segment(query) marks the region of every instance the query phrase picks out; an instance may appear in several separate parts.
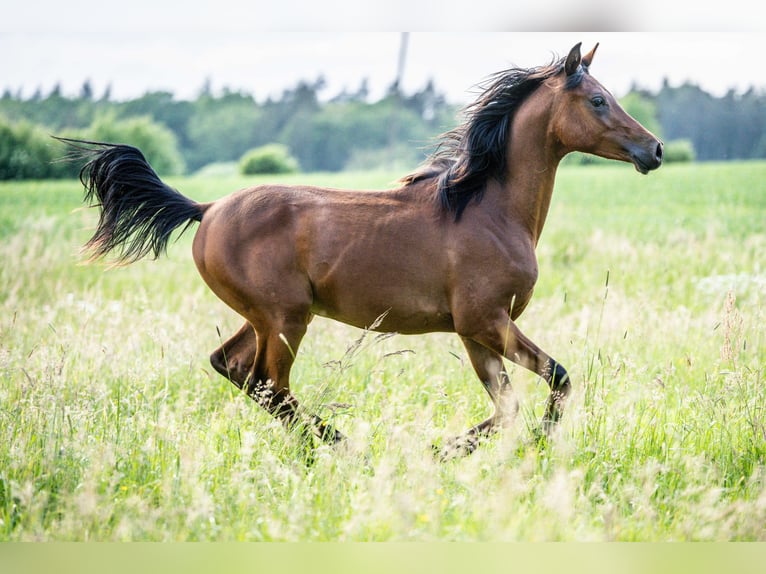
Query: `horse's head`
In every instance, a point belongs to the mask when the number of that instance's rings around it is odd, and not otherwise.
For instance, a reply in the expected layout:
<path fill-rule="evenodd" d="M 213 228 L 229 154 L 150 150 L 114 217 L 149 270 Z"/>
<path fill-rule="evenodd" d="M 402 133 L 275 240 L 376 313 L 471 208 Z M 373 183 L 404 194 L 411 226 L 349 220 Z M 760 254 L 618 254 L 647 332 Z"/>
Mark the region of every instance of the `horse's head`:
<path fill-rule="evenodd" d="M 553 107 L 553 130 L 565 153 L 576 151 L 584 152 L 607 158 L 633 163 L 637 170 L 644 174 L 659 167 L 662 163 L 663 143 L 627 113 L 607 89 L 588 73 L 597 45 L 586 56 L 581 56 L 579 43 L 569 52 L 560 75 L 550 80 L 556 83 Z"/>

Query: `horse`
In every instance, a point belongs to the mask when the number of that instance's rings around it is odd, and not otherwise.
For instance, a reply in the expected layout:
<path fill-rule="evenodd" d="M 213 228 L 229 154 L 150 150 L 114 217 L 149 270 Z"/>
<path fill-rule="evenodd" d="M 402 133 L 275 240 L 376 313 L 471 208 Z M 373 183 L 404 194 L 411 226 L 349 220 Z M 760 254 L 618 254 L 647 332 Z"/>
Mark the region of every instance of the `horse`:
<path fill-rule="evenodd" d="M 213 368 L 290 429 L 300 428 L 313 447 L 316 439 L 332 445 L 344 441 L 344 434 L 315 414 L 304 412 L 290 388 L 290 372 L 309 323 L 316 314 L 360 328 L 404 334 L 447 332 L 459 335 L 475 372 L 494 406 L 493 415 L 446 442 L 439 452 L 442 458 L 471 454 L 484 439 L 513 421 L 518 409 L 504 359 L 537 373 L 550 387 L 539 431 L 548 437 L 562 415 L 572 385 L 567 370 L 520 331 L 515 322 L 529 304 L 538 275 L 536 249 L 550 205 L 557 167 L 566 154 L 577 151 L 631 163 L 642 175 L 661 166 L 664 144 L 627 113 L 589 72 L 598 44 L 583 57 L 580 42 L 562 58 L 538 67 L 508 69 L 490 76 L 477 100 L 464 109 L 464 123 L 442 135 L 428 161 L 387 191 L 343 190 L 306 186 L 258 185 L 208 203 L 196 203 L 162 181 L 138 149 L 127 145 L 60 138 L 85 162 L 80 172 L 85 202 L 100 209 L 96 230 L 85 246 L 94 260 L 114 251 L 116 264 L 128 264 L 152 253 L 155 259 L 165 252 L 172 232 L 199 223 L 192 245 L 193 259 L 202 278 L 211 291 L 244 319 L 244 325 L 209 356 Z"/>

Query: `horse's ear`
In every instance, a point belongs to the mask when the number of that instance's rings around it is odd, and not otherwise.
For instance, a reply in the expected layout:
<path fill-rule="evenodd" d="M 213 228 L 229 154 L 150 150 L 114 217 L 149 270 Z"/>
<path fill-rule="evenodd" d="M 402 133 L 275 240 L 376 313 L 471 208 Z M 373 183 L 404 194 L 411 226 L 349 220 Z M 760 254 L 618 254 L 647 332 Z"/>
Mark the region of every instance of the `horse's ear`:
<path fill-rule="evenodd" d="M 565 65 L 565 69 L 567 76 L 570 76 L 576 72 L 581 62 L 581 54 L 580 50 L 581 46 L 581 42 L 573 47 L 570 51 L 566 59 Z"/>
<path fill-rule="evenodd" d="M 588 67 L 590 66 L 593 59 L 595 53 L 600 43 L 596 43 L 592 50 L 582 58 L 582 62 L 583 66 Z"/>

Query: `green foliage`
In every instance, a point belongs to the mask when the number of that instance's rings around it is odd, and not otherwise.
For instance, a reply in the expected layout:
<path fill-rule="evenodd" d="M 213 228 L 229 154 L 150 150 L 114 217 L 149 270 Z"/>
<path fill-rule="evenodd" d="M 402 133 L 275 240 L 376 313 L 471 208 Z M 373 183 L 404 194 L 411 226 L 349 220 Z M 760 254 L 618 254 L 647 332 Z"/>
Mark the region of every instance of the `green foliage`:
<path fill-rule="evenodd" d="M 338 171 L 346 168 L 355 156 L 367 152 L 375 152 L 383 158 L 391 156 L 393 152 L 399 153 L 398 162 L 407 164 L 410 170 L 425 158 L 424 146 L 439 130 L 424 121 L 414 111 L 392 96 L 374 104 L 359 102 L 330 103 L 316 113 L 296 115 L 285 127 L 284 140 L 296 156 L 305 171 Z"/>
<path fill-rule="evenodd" d="M 57 161 L 60 155 L 60 149 L 43 128 L 25 121 L 14 123 L 0 116 L 0 180 L 23 179 L 40 179 L 75 176 L 76 171 L 72 166 Z"/>
<path fill-rule="evenodd" d="M 664 161 L 668 163 L 681 162 L 691 162 L 695 160 L 695 153 L 692 141 L 688 139 L 681 139 L 668 142 L 664 145 Z"/>
<path fill-rule="evenodd" d="M 265 144 L 269 140 L 263 140 L 260 135 L 260 122 L 262 114 L 252 97 L 236 93 L 229 93 L 221 97 L 201 96 L 193 105 L 193 113 L 190 117 L 186 126 L 187 145 L 185 152 L 191 169 L 197 169 L 205 164 L 237 160 L 248 150 L 260 144 Z"/>
<path fill-rule="evenodd" d="M 279 144 L 269 144 L 251 150 L 244 154 L 240 161 L 240 173 L 244 175 L 271 174 L 277 174 L 294 173 L 298 171 L 298 162 L 290 155 L 286 146 Z"/>
<path fill-rule="evenodd" d="M 178 150 L 163 153 L 156 162 L 163 173 L 182 173 L 184 164 L 189 172 L 196 172 L 209 163 L 237 162 L 247 150 L 276 141 L 287 146 L 304 171 L 337 171 L 357 167 L 402 166 L 406 172 L 424 159 L 436 135 L 455 127 L 457 107 L 449 104 L 430 80 L 421 90 L 405 95 L 394 85 L 380 101 L 369 101 L 365 81 L 356 92 L 345 92 L 326 98 L 324 79 L 300 81 L 277 97 L 258 102 L 252 94 L 224 89 L 214 94 L 209 85 L 193 100 L 178 100 L 168 91 L 149 92 L 131 101 L 111 102 L 108 89 L 101 97 L 85 82 L 76 98 L 63 95 L 58 87 L 46 95 L 38 92 L 26 100 L 7 91 L 0 99 L 0 111 L 13 125 L 33 124 L 52 134 L 86 134 L 93 124 L 133 122 L 138 118 L 165 128 L 174 134 L 175 144 L 162 143 L 159 147 Z M 665 86 L 657 93 L 634 89 L 620 100 L 625 110 L 665 141 L 690 140 L 696 160 L 766 158 L 766 94 L 755 90 L 715 97 L 695 85 Z M 63 168 L 42 169 L 37 163 L 38 151 L 32 153 L 24 146 L 13 159 L 15 177 L 55 177 L 57 173 L 72 173 Z M 567 157 L 567 163 L 599 163 L 597 159 L 584 156 Z"/>
<path fill-rule="evenodd" d="M 148 116 L 119 119 L 113 111 L 99 115 L 88 127 L 60 129 L 53 131 L 25 120 L 11 121 L 0 114 L 0 179 L 39 179 L 69 177 L 76 176 L 81 166 L 64 160 L 67 150 L 64 146 L 52 139 L 51 135 L 133 145 L 141 149 L 154 168 L 164 176 L 184 173 L 184 164 L 174 133 Z"/>
<path fill-rule="evenodd" d="M 766 158 L 766 148 L 762 144 L 763 135 L 766 131 L 766 93 L 752 89 L 744 93 L 738 93 L 733 90 L 721 97 L 714 97 L 695 85 L 685 84 L 679 87 L 664 86 L 656 96 L 658 117 L 663 127 L 663 135 L 666 140 L 687 139 L 692 142 L 696 157 L 699 161 Z"/>
<path fill-rule="evenodd" d="M 124 119 L 117 119 L 112 113 L 98 117 L 85 133 L 85 139 L 114 143 L 121 143 L 131 145 L 140 149 L 155 170 L 161 175 L 174 175 L 183 173 L 185 168 L 183 159 L 179 152 L 175 135 L 167 128 L 153 121 L 147 116 Z"/>
<path fill-rule="evenodd" d="M 114 134 L 114 129 L 104 130 L 103 123 L 134 122 L 136 117 L 164 126 L 175 134 L 176 145 L 188 169 L 194 173 L 209 163 L 236 162 L 248 150 L 273 142 L 285 144 L 304 169 L 312 171 L 338 171 L 353 163 L 360 164 L 379 163 L 408 165 L 408 169 L 421 161 L 426 153 L 422 149 L 435 135 L 454 126 L 455 111 L 436 90 L 432 82 L 414 94 L 406 95 L 394 90 L 380 102 L 368 102 L 365 84 L 355 93 L 343 93 L 325 102 L 318 96 L 324 88 L 323 78 L 313 82 L 301 81 L 293 88 L 285 90 L 280 98 L 258 103 L 252 95 L 225 89 L 220 95 L 214 95 L 208 86 L 194 101 L 177 101 L 169 92 L 150 92 L 136 99 L 124 102 L 110 102 L 108 92 L 97 100 L 86 83 L 77 98 L 65 97 L 58 88 L 45 97 L 37 93 L 33 99 L 21 100 L 9 94 L 0 99 L 0 111 L 14 121 L 25 120 L 48 127 L 51 133 L 85 136 L 92 124 L 98 124 L 102 133 Z M 160 170 L 170 174 L 180 172 L 176 161 L 158 160 Z"/>
<path fill-rule="evenodd" d="M 638 92 L 634 91 L 621 98 L 620 103 L 624 110 L 656 136 L 662 138 L 662 127 L 657 118 L 656 105 L 652 99 Z"/>

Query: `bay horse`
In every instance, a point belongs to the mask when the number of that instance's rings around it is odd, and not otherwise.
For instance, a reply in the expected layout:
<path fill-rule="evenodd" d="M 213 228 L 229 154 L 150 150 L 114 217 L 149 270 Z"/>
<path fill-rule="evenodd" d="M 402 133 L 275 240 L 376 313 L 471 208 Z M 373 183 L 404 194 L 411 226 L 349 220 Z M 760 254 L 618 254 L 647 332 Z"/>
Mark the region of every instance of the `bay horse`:
<path fill-rule="evenodd" d="M 95 259 L 115 250 L 117 263 L 130 263 L 152 253 L 155 258 L 164 252 L 174 229 L 200 222 L 193 243 L 193 258 L 204 281 L 219 298 L 245 319 L 242 327 L 209 357 L 214 368 L 289 428 L 299 426 L 312 443 L 311 434 L 332 445 L 345 437 L 317 415 L 305 414 L 290 389 L 290 370 L 313 315 L 331 318 L 357 327 L 404 334 L 455 332 L 461 339 L 471 363 L 494 406 L 493 415 L 447 443 L 440 453 L 444 458 L 473 452 L 482 438 L 509 424 L 518 410 L 503 359 L 507 359 L 539 375 L 550 387 L 540 430 L 548 434 L 560 417 L 572 384 L 566 369 L 523 334 L 515 323 L 529 303 L 539 273 L 535 251 L 549 209 L 557 168 L 564 155 L 578 151 L 632 163 L 642 175 L 661 166 L 664 144 L 632 118 L 589 72 L 598 44 L 583 57 L 578 43 L 565 58 L 531 69 L 513 68 L 493 75 L 476 101 L 465 109 L 465 122 L 442 136 L 434 154 L 419 170 L 401 179 L 398 188 L 382 191 L 352 191 L 303 186 L 263 185 L 238 191 L 211 203 L 196 203 L 162 182 L 138 149 L 130 146 L 66 139 L 86 162 L 80 173 L 86 202 L 99 206 L 100 216 L 95 233 L 85 246 Z"/>

